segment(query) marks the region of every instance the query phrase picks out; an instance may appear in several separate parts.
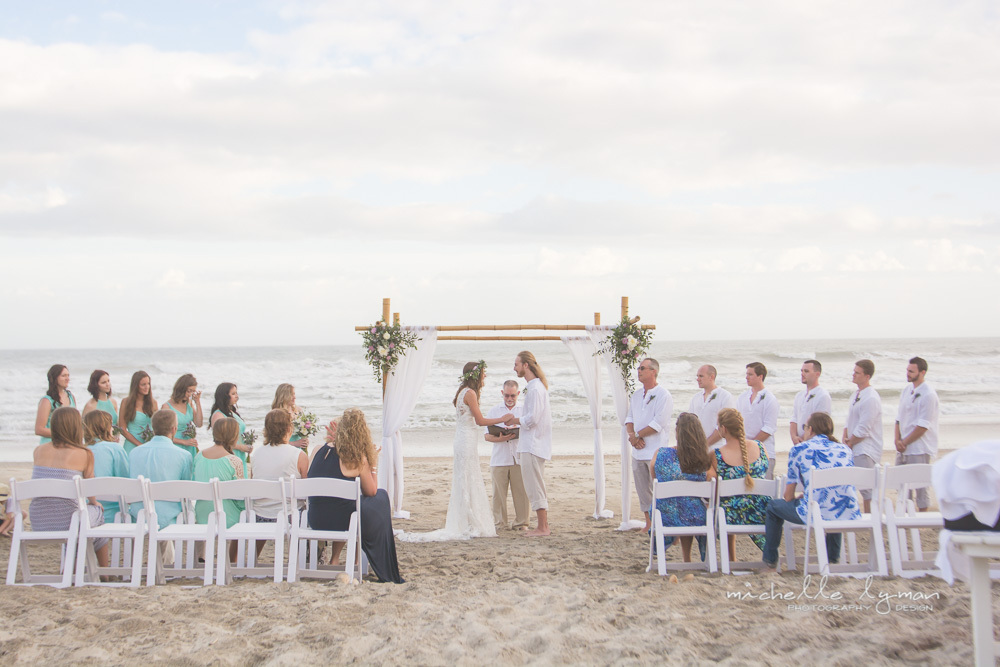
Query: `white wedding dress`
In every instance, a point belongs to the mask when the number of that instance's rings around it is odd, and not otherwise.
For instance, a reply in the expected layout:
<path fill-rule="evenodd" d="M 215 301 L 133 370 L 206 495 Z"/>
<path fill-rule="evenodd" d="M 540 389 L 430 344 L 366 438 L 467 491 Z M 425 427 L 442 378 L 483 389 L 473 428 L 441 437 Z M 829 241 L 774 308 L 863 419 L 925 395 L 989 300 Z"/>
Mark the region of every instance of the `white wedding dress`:
<path fill-rule="evenodd" d="M 425 533 L 415 533 L 405 532 L 397 535 L 402 541 L 415 542 L 463 540 L 475 537 L 496 537 L 496 532 L 479 462 L 478 444 L 483 432 L 476 424 L 469 407 L 464 401 L 465 395 L 471 389 L 467 388 L 458 395 L 452 486 L 445 528 Z"/>

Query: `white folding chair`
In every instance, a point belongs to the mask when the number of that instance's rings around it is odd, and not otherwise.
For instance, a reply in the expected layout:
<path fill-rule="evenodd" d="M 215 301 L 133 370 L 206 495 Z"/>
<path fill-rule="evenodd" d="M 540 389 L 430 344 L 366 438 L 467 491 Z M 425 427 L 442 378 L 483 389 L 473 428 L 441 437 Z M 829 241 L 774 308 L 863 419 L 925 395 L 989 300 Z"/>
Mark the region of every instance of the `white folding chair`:
<path fill-rule="evenodd" d="M 300 576 L 327 578 L 338 576 L 341 571 L 346 571 L 352 580 L 356 577 L 360 580 L 363 575 L 360 554 L 361 515 L 360 504 L 361 495 L 360 480 L 349 481 L 331 478 L 291 479 L 291 497 L 293 512 L 288 563 L 288 581 L 295 582 Z M 329 531 L 312 529 L 308 525 L 308 509 L 297 510 L 299 500 L 308 501 L 309 496 L 317 496 L 346 499 L 355 502 L 355 509 L 350 518 L 348 529 L 344 531 Z M 320 566 L 316 557 L 315 544 L 308 568 L 306 564 L 305 550 L 305 540 L 326 540 L 343 541 L 347 543 L 346 566 Z"/>
<path fill-rule="evenodd" d="M 932 464 L 907 464 L 886 467 L 883 472 L 881 490 L 879 495 L 885 523 L 893 575 L 907 577 L 923 576 L 935 570 L 934 563 L 937 551 L 924 552 L 919 529 L 932 529 L 939 531 L 945 523 L 940 512 L 918 512 L 915 503 L 909 496 L 912 490 L 931 487 Z M 892 490 L 895 495 L 895 501 L 887 494 Z"/>
<path fill-rule="evenodd" d="M 994 641 L 993 628 L 991 573 L 989 566 L 989 559 L 1000 559 L 1000 533 L 989 531 L 952 531 L 951 541 L 955 548 L 970 558 L 970 568 L 968 585 L 971 597 L 971 607 L 970 612 L 973 628 L 975 667 L 992 667 L 1000 656 L 1000 642 Z"/>
<path fill-rule="evenodd" d="M 80 522 L 80 511 L 77 505 L 77 491 L 75 480 L 41 479 L 18 481 L 12 478 L 10 482 L 10 498 L 15 509 L 15 515 L 6 580 L 6 585 L 15 585 L 17 566 L 20 561 L 21 579 L 20 585 L 44 584 L 60 588 L 71 586 L 72 582 Z M 68 529 L 46 531 L 25 529 L 20 502 L 37 498 L 61 499 L 72 503 L 74 508 Z M 28 542 L 62 542 L 60 574 L 32 574 L 30 566 L 27 547 Z"/>
<path fill-rule="evenodd" d="M 138 479 L 104 477 L 87 479 L 77 478 L 78 501 L 81 517 L 76 565 L 75 586 L 82 586 L 86 584 L 114 586 L 127 586 L 136 587 L 141 586 L 144 539 L 148 531 L 145 510 L 141 510 L 133 523 L 128 512 L 129 503 L 144 501 L 144 479 L 141 475 Z M 106 537 L 119 544 L 126 540 L 126 547 L 131 543 L 131 554 L 125 558 L 127 565 L 119 566 L 117 558 L 111 561 L 111 567 L 99 568 L 91 539 Z M 86 507 L 89 496 L 100 500 L 113 500 L 119 503 L 118 521 L 90 527 Z M 100 582 L 99 575 L 114 575 L 128 577 L 128 582 Z M 120 518 L 124 515 L 130 517 L 128 522 Z"/>
<path fill-rule="evenodd" d="M 809 531 L 814 530 L 820 575 L 840 574 L 850 576 L 867 576 L 871 573 L 886 577 L 888 573 L 882 534 L 882 521 L 878 492 L 882 467 L 876 464 L 875 468 L 864 468 L 852 466 L 810 470 L 808 510 L 807 518 L 805 554 L 805 573 L 809 571 Z M 872 490 L 871 513 L 863 514 L 857 519 L 844 519 L 828 520 L 823 518 L 816 498 L 820 489 L 850 484 L 857 490 Z M 827 532 L 846 534 L 847 547 L 844 562 L 832 566 L 829 562 L 825 539 Z M 863 567 L 858 558 L 855 536 L 857 532 L 869 533 L 869 549 L 866 563 Z"/>
<path fill-rule="evenodd" d="M 205 561 L 202 575 L 205 587 L 212 584 L 215 548 L 220 517 L 224 520 L 217 479 L 208 482 L 178 481 L 145 482 L 147 519 L 149 527 L 149 536 L 147 585 L 164 582 L 166 576 L 177 577 L 187 577 L 198 576 L 194 565 L 193 542 L 205 542 Z M 159 529 L 155 501 L 182 502 L 182 510 L 175 523 Z M 213 502 L 213 511 L 209 514 L 206 524 L 196 524 L 193 503 L 200 500 Z M 160 543 L 175 541 L 174 567 L 166 568 L 163 564 L 159 548 Z M 188 542 L 187 564 L 185 568 L 180 546 Z"/>
<path fill-rule="evenodd" d="M 706 569 L 710 572 L 716 572 L 715 532 L 714 528 L 716 479 L 710 481 L 699 482 L 682 480 L 663 482 L 654 479 L 652 521 L 653 525 L 650 537 L 648 572 L 652 569 L 654 556 L 657 560 L 658 573 L 662 576 L 666 575 L 668 567 L 665 557 L 665 536 L 680 537 L 680 536 L 705 537 L 707 542 L 707 556 L 704 563 L 700 560 L 687 563 L 669 562 L 669 569 Z M 656 507 L 657 500 L 678 497 L 691 497 L 703 499 L 707 506 L 705 512 L 705 525 L 697 526 L 664 526 L 661 512 Z"/>
<path fill-rule="evenodd" d="M 765 533 L 765 526 L 761 524 L 728 524 L 725 515 L 725 509 L 722 505 L 723 499 L 739 496 L 748 495 L 764 496 L 770 499 L 778 499 L 784 488 L 781 476 L 777 476 L 772 480 L 754 478 L 754 489 L 747 491 L 744 479 L 719 480 L 717 486 L 717 527 L 719 540 L 721 569 L 723 573 L 730 574 L 730 566 L 729 535 L 748 535 Z M 766 567 L 765 562 L 761 561 L 739 563 L 741 567 L 756 569 Z"/>
<path fill-rule="evenodd" d="M 238 522 L 231 527 L 226 526 L 225 514 L 220 515 L 218 526 L 218 561 L 216 585 L 224 585 L 230 582 L 234 574 L 239 575 L 260 576 L 272 570 L 275 583 L 282 581 L 285 539 L 289 531 L 285 480 L 266 480 L 242 479 L 223 482 L 218 484 L 220 501 L 229 500 L 244 500 L 245 506 Z M 281 507 L 275 522 L 257 522 L 253 504 L 255 500 L 280 501 Z M 274 563 L 272 568 L 257 567 L 255 559 L 255 544 L 258 539 L 274 541 Z M 238 559 L 236 565 L 229 565 L 227 539 L 244 541 L 245 562 Z"/>

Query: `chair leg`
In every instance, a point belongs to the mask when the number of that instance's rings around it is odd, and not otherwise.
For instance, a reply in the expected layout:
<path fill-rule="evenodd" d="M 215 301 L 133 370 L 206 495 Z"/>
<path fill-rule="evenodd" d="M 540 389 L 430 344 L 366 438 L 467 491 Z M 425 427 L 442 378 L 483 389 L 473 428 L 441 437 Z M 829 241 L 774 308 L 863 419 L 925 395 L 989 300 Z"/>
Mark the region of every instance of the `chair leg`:
<path fill-rule="evenodd" d="M 922 548 L 922 544 L 918 528 L 913 528 L 911 531 L 911 541 L 913 545 L 914 559 L 920 561 L 924 560 Z"/>
<path fill-rule="evenodd" d="M 78 540 L 78 545 L 76 557 L 75 579 L 74 584 L 79 587 L 84 585 L 84 576 L 87 563 L 87 556 L 86 551 L 89 540 L 86 536 L 81 536 Z"/>
<path fill-rule="evenodd" d="M 729 550 L 727 525 L 724 516 L 719 516 L 719 542 L 721 569 L 724 574 L 730 574 L 730 554 Z"/>
<path fill-rule="evenodd" d="M 283 537 L 274 539 L 274 583 L 280 583 L 282 579 L 282 572 L 284 556 L 284 539 Z"/>
<path fill-rule="evenodd" d="M 157 567 L 159 560 L 159 555 L 158 542 L 155 533 L 151 533 L 149 537 L 147 564 L 147 586 L 154 586 L 158 575 L 157 571 Z"/>
<path fill-rule="evenodd" d="M 829 555 L 826 546 L 826 537 L 825 530 L 821 524 L 813 527 L 814 532 L 819 569 L 820 575 L 828 576 L 830 572 L 829 563 Z"/>
<path fill-rule="evenodd" d="M 905 542 L 906 537 L 904 530 L 896 528 L 894 523 L 890 523 L 887 530 L 889 542 L 891 563 L 894 576 L 901 576 L 903 572 L 903 568 L 902 563 L 904 554 L 901 552 L 906 549 Z"/>
<path fill-rule="evenodd" d="M 710 524 L 705 536 L 708 544 L 708 571 L 714 574 L 717 570 L 716 556 L 715 537 Z"/>
<path fill-rule="evenodd" d="M 795 570 L 795 561 L 792 529 L 788 526 L 786 521 L 786 524 L 783 528 L 783 537 L 785 542 L 786 566 L 789 570 Z"/>
<path fill-rule="evenodd" d="M 345 567 L 345 571 L 349 571 L 349 575 L 353 581 L 355 576 L 356 568 L 355 560 L 356 556 L 356 549 L 357 547 L 356 540 L 351 539 L 348 543 L 347 548 L 347 558 Z"/>
<path fill-rule="evenodd" d="M 13 585 L 15 582 L 18 558 L 21 552 L 21 541 L 19 535 L 17 535 L 15 530 L 15 534 L 10 547 L 6 580 L 6 585 Z"/>
<path fill-rule="evenodd" d="M 849 550 L 849 555 L 848 562 L 856 565 L 859 563 L 856 536 L 854 532 L 849 532 L 847 535 L 847 542 Z"/>
<path fill-rule="evenodd" d="M 289 547 L 288 566 L 287 580 L 293 583 L 297 581 L 298 543 L 299 541 L 294 533 L 293 533 L 290 539 Z"/>
<path fill-rule="evenodd" d="M 131 551 L 125 552 L 130 556 L 131 577 L 129 583 L 130 587 L 136 588 L 141 585 L 142 573 L 142 559 L 143 543 L 141 539 L 133 539 L 131 546 Z"/>
<path fill-rule="evenodd" d="M 217 543 L 218 559 L 215 578 L 215 585 L 226 585 L 229 583 L 228 574 L 228 550 L 226 547 L 226 539 L 224 534 L 220 532 Z"/>

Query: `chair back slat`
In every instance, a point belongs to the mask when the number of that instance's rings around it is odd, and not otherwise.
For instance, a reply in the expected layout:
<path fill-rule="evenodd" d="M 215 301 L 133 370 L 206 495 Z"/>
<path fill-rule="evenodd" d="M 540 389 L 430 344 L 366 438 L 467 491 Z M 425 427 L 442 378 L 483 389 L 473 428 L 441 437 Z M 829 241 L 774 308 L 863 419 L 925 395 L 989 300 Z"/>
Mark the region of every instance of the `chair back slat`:
<path fill-rule="evenodd" d="M 887 466 L 884 471 L 886 489 L 901 491 L 904 486 L 911 490 L 931 486 L 931 473 L 933 468 L 932 464 L 907 464 L 903 465 Z"/>
<path fill-rule="evenodd" d="M 357 481 L 352 481 L 323 477 L 316 478 L 296 479 L 291 479 L 291 497 L 295 500 L 307 499 L 311 496 L 316 496 L 340 498 L 350 500 L 357 500 Z"/>
<path fill-rule="evenodd" d="M 679 480 L 663 482 L 664 481 L 654 480 L 654 500 L 678 497 L 692 497 L 708 499 L 712 498 L 713 483 L 706 481 L 699 481 Z"/>
<path fill-rule="evenodd" d="M 98 478 L 80 479 L 80 492 L 83 497 L 94 497 L 98 500 L 120 501 L 123 497 L 126 503 L 140 502 L 144 500 L 143 491 L 143 478 L 136 479 L 113 477 L 96 477 Z"/>
<path fill-rule="evenodd" d="M 719 480 L 717 485 L 719 498 L 724 498 L 743 495 L 756 495 L 765 496 L 769 498 L 775 498 L 780 489 L 780 477 L 771 480 L 754 478 L 754 487 L 750 490 L 746 490 L 745 481 L 743 478 L 725 480 Z"/>
<path fill-rule="evenodd" d="M 865 468 L 850 466 L 821 469 L 811 469 L 809 483 L 810 490 L 843 485 L 851 485 L 859 489 L 876 489 L 878 481 L 879 468 Z"/>
<path fill-rule="evenodd" d="M 11 497 L 16 503 L 37 498 L 55 498 L 73 500 L 77 500 L 76 483 L 75 478 L 71 480 L 55 479 L 11 480 L 10 484 L 11 490 Z"/>
<path fill-rule="evenodd" d="M 215 485 L 216 479 L 209 482 L 202 482 L 182 480 L 175 480 L 155 482 L 148 482 L 147 487 L 150 500 L 179 502 L 185 500 L 215 501 L 216 497 Z"/>
<path fill-rule="evenodd" d="M 219 489 L 221 500 L 241 500 L 252 499 L 282 500 L 286 497 L 283 483 L 279 480 L 245 479 L 241 480 L 231 480 L 219 483 Z"/>

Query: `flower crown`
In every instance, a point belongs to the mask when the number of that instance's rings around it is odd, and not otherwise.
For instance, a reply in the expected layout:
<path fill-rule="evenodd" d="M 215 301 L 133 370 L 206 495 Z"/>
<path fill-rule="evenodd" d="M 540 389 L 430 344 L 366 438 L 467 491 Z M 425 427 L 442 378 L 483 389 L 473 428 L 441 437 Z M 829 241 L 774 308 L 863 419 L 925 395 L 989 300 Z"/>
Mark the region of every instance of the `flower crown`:
<path fill-rule="evenodd" d="M 464 383 L 469 380 L 482 378 L 481 377 L 486 368 L 486 363 L 484 360 L 480 360 L 475 367 L 460 377 L 460 383 Z"/>

